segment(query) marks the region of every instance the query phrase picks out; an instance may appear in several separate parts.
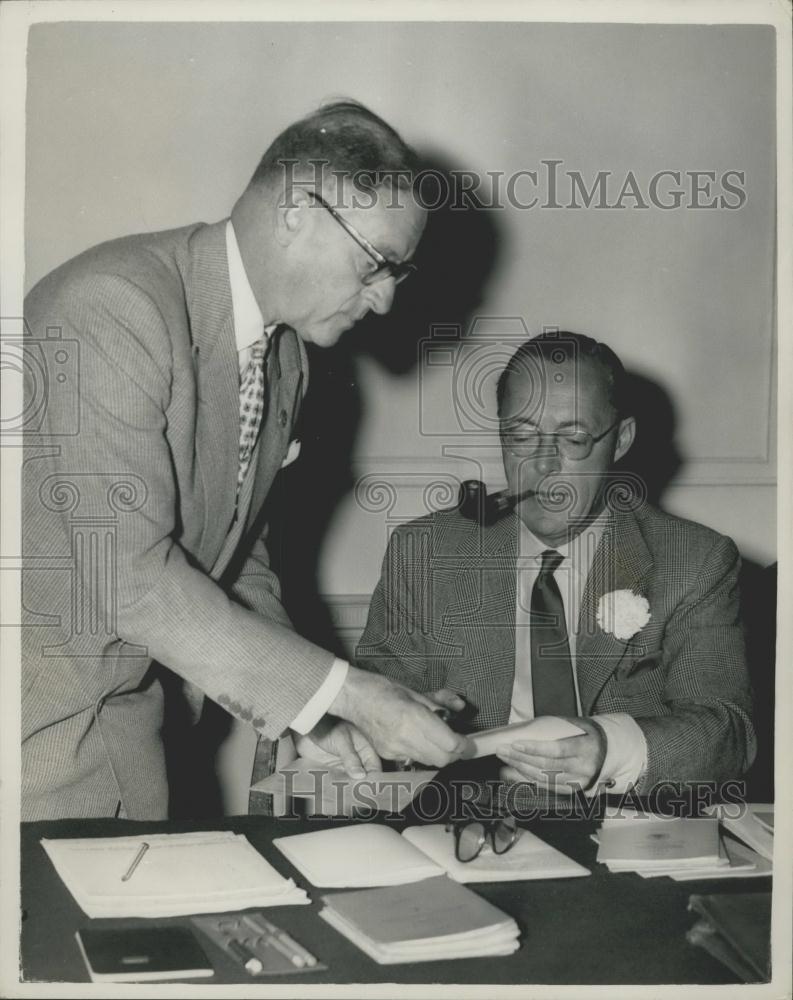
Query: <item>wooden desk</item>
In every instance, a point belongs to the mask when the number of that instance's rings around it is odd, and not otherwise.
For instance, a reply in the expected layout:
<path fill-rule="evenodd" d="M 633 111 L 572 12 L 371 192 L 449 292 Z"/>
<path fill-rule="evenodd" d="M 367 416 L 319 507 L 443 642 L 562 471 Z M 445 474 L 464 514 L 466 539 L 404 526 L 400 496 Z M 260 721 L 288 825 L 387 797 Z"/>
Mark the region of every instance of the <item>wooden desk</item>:
<path fill-rule="evenodd" d="M 528 828 L 593 871 L 587 878 L 474 885 L 473 889 L 515 918 L 521 929 L 521 948 L 512 956 L 388 966 L 377 965 L 318 917 L 319 897 L 326 891 L 312 887 L 271 844 L 272 838 L 330 826 L 335 822 L 238 816 L 214 827 L 242 833 L 280 871 L 308 890 L 312 906 L 269 908 L 265 913 L 328 964 L 327 972 L 256 979 L 257 983 L 359 983 L 366 982 L 504 984 L 653 984 L 670 983 L 721 984 L 737 982 L 728 970 L 701 950 L 686 943 L 685 932 L 696 920 L 686 909 L 690 893 L 769 891 L 771 878 L 678 883 L 666 878 L 645 880 L 633 873 L 612 874 L 594 862 L 596 847 L 589 837 L 595 824 L 581 820 L 542 820 L 527 824 Z M 93 820 L 22 824 L 21 861 L 23 910 L 22 943 L 23 973 L 27 981 L 89 981 L 73 934 L 90 923 L 59 878 L 39 842 L 42 837 L 109 836 L 208 829 L 199 823 L 139 823 L 127 821 Z M 251 983 L 251 977 L 206 944 L 217 974 L 201 983 Z M 106 920 L 102 926 L 136 926 L 147 922 L 141 920 Z M 188 918 L 174 918 L 160 923 L 185 923 Z"/>

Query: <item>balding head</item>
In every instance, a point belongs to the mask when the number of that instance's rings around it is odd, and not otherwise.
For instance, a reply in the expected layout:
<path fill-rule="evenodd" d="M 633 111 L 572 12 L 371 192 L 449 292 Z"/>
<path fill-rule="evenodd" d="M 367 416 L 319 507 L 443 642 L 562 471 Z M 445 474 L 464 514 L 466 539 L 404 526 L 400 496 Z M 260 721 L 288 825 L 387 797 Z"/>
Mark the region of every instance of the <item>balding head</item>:
<path fill-rule="evenodd" d="M 425 211 L 412 196 L 416 157 L 392 127 L 360 104 L 346 101 L 327 105 L 288 127 L 270 146 L 232 212 L 232 220 L 248 278 L 266 323 L 280 322 L 293 327 L 304 340 L 323 346 L 333 346 L 343 333 L 370 312 L 384 314 L 391 308 L 397 281 L 412 271 L 410 263 L 427 221 Z"/>
<path fill-rule="evenodd" d="M 326 104 L 286 128 L 273 142 L 263 156 L 250 182 L 250 187 L 273 187 L 289 199 L 293 184 L 309 184 L 316 190 L 323 191 L 336 209 L 344 206 L 344 185 L 339 181 L 347 182 L 360 192 L 384 188 L 410 192 L 418 167 L 418 157 L 390 125 L 363 105 L 349 99 Z"/>

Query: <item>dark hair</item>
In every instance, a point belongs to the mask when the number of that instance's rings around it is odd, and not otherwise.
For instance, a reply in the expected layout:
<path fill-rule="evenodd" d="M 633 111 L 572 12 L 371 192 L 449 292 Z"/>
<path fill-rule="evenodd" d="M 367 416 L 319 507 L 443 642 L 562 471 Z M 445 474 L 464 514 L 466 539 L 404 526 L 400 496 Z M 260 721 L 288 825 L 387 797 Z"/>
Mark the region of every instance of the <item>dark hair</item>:
<path fill-rule="evenodd" d="M 417 155 L 390 125 L 363 105 L 353 100 L 341 100 L 325 105 L 289 126 L 277 136 L 263 156 L 251 180 L 251 185 L 269 182 L 293 170 L 292 176 L 300 176 L 312 171 L 316 174 L 318 164 L 333 174 L 350 177 L 357 186 L 371 188 L 390 186 L 411 189 L 418 166 Z"/>
<path fill-rule="evenodd" d="M 628 378 L 621 361 L 614 351 L 605 344 L 585 335 L 564 331 L 547 331 L 521 344 L 512 356 L 499 376 L 496 389 L 497 407 L 500 414 L 508 380 L 511 375 L 521 371 L 535 371 L 539 360 L 556 364 L 566 361 L 588 358 L 598 364 L 605 375 L 609 401 L 620 419 L 629 415 Z"/>

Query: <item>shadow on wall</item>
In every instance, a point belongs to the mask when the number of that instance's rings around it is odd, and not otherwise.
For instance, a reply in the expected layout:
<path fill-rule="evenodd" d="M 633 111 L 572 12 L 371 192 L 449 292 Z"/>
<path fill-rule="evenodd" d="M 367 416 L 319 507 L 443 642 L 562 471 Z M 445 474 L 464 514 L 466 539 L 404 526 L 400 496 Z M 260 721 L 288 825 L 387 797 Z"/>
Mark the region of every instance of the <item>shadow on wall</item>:
<path fill-rule="evenodd" d="M 318 587 L 318 560 L 329 525 L 340 503 L 355 486 L 350 462 L 358 430 L 365 419 L 358 382 L 358 359 L 362 353 L 373 358 L 391 375 L 415 378 L 420 342 L 428 336 L 433 323 L 458 324 L 465 331 L 484 298 L 485 285 L 497 262 L 501 239 L 493 212 L 446 206 L 428 213 L 427 227 L 414 259 L 419 272 L 399 287 L 391 312 L 384 317 L 370 316 L 342 338 L 334 348 L 310 351 L 310 388 L 302 415 L 302 448 L 300 461 L 284 472 L 272 505 L 270 554 L 282 582 L 284 603 L 300 633 L 339 654 L 342 650 Z M 452 167 L 435 156 L 427 166 L 446 175 Z"/>
<path fill-rule="evenodd" d="M 644 484 L 648 501 L 660 507 L 663 495 L 683 465 L 683 461 L 675 443 L 676 423 L 674 404 L 669 394 L 661 384 L 648 376 L 634 371 L 628 371 L 628 408 L 636 418 L 637 432 L 633 446 L 619 468 L 639 478 Z"/>

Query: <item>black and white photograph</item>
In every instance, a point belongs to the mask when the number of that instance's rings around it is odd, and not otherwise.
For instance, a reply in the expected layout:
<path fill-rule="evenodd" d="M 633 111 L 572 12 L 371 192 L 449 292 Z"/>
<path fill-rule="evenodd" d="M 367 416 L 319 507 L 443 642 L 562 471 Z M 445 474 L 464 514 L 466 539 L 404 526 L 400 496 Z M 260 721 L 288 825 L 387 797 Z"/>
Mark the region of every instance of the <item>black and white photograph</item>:
<path fill-rule="evenodd" d="M 677 3 L 368 3 L 61 2 L 0 6 L 2 447 L 2 996 L 224 996 L 498 997 L 710 994 L 791 996 L 791 553 L 791 6 L 771 0 Z"/>

